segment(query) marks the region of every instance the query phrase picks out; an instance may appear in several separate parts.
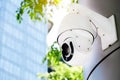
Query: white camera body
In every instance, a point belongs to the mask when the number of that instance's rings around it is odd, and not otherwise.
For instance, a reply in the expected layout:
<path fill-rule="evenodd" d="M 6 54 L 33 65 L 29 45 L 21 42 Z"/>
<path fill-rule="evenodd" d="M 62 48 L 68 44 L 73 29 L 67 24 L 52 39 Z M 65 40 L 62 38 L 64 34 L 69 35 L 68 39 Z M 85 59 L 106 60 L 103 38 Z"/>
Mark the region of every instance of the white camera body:
<path fill-rule="evenodd" d="M 64 61 L 68 64 L 73 66 L 77 66 L 84 65 L 86 63 L 86 59 L 90 57 L 91 51 L 92 53 L 93 44 L 95 40 L 98 35 L 101 37 L 102 43 L 103 44 L 102 47 L 103 50 L 107 48 L 110 45 L 114 43 L 117 39 L 116 30 L 114 21 L 114 17 L 113 16 L 109 19 L 91 10 L 79 5 L 80 4 L 72 4 L 68 10 L 69 11 L 66 15 L 62 20 L 60 24 L 60 26 L 58 34 L 57 41 L 62 49 L 62 57 Z M 114 40 L 112 40 L 110 39 L 114 37 Z"/>

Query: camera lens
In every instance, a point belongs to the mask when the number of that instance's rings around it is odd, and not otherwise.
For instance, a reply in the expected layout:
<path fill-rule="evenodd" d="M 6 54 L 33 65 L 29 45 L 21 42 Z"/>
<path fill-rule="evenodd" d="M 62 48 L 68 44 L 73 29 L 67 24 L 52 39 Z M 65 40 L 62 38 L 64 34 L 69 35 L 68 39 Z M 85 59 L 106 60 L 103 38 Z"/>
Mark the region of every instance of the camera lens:
<path fill-rule="evenodd" d="M 71 47 L 73 47 L 71 42 L 70 44 L 70 48 L 67 43 L 64 43 L 62 46 L 62 55 L 64 60 L 66 61 L 70 61 L 72 59 L 73 55 L 71 54 L 74 54 L 70 52 Z M 73 50 L 72 51 L 73 53 Z"/>
<path fill-rule="evenodd" d="M 62 54 L 66 56 L 70 53 L 70 50 L 68 44 L 64 43 L 62 46 Z"/>

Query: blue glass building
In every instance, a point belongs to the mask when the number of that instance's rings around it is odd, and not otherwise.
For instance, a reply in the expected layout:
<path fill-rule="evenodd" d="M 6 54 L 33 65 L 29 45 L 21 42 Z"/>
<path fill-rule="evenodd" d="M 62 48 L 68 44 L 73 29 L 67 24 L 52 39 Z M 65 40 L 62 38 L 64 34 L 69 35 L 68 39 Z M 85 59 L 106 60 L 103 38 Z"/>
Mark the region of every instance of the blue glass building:
<path fill-rule="evenodd" d="M 47 71 L 47 67 L 46 64 L 42 65 L 41 66 L 41 61 L 44 56 L 45 56 L 46 50 L 46 42 L 47 28 L 45 24 L 38 22 L 31 22 L 27 15 L 24 15 L 24 19 L 20 25 L 16 20 L 15 13 L 15 12 L 21 1 L 22 0 L 0 0 L 0 80 L 39 80 L 37 77 L 37 73 L 40 72 L 45 72 Z"/>

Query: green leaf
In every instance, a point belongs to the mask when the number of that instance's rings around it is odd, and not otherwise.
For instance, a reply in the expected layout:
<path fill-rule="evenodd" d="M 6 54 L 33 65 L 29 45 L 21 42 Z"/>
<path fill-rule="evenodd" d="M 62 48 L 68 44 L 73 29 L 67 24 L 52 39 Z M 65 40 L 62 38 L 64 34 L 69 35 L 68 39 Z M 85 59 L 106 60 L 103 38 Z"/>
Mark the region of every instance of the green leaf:
<path fill-rule="evenodd" d="M 49 16 L 51 19 L 53 15 L 52 13 L 54 13 L 53 10 L 51 10 L 49 11 L 48 7 L 52 7 L 58 9 L 60 8 L 57 8 L 62 6 L 58 5 L 64 0 L 24 0 L 22 1 L 21 1 L 19 9 L 15 12 L 17 13 L 18 15 L 19 13 L 21 18 L 22 16 L 26 11 L 27 13 L 31 19 L 32 20 L 37 20 L 47 22 L 46 20 L 49 20 L 47 16 L 46 18 L 46 12 L 48 17 Z M 23 19 L 19 18 L 16 17 L 17 20 L 21 22 L 22 20 Z M 74 2 L 78 3 L 78 0 L 73 0 L 70 2 Z"/>
<path fill-rule="evenodd" d="M 53 44 L 50 48 L 47 55 L 46 55 L 44 59 L 43 57 L 43 62 L 48 61 L 48 66 L 50 66 L 53 71 L 47 74 L 42 74 L 42 76 L 39 76 L 39 78 L 47 80 L 84 80 L 83 73 L 83 68 L 79 66 L 74 66 L 72 67 L 66 64 L 61 61 L 60 62 L 61 54 L 61 50 L 56 47 L 55 45 L 57 44 L 58 45 L 56 42 L 54 43 Z"/>

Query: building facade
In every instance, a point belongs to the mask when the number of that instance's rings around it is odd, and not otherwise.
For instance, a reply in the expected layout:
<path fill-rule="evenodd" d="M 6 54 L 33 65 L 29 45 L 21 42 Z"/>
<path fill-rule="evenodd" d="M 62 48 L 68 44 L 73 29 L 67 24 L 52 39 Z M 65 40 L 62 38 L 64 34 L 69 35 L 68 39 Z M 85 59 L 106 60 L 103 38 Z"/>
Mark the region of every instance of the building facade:
<path fill-rule="evenodd" d="M 46 42 L 47 28 L 45 24 L 41 22 L 33 22 L 29 19 L 28 15 L 24 15 L 24 19 L 21 24 L 18 23 L 16 19 L 16 14 L 15 12 L 21 1 L 22 0 L 0 0 L 0 80 L 41 80 L 37 78 L 37 73 L 42 72 L 46 72 L 47 70 L 47 64 L 41 65 L 41 61 L 44 56 L 45 56 L 46 50 Z"/>

